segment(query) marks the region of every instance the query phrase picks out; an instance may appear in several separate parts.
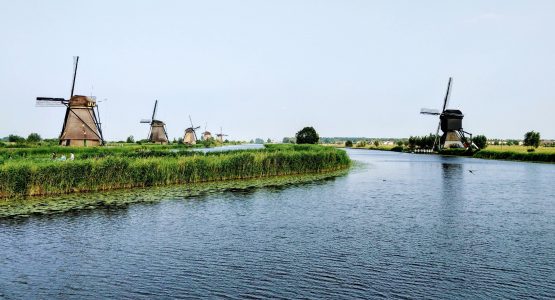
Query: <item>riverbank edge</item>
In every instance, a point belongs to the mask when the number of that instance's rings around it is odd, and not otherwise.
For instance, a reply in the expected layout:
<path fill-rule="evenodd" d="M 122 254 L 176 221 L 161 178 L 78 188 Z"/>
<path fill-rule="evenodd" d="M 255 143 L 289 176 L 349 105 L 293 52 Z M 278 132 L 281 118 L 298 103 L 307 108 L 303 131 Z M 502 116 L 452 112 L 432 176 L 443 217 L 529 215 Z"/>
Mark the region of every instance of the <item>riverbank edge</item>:
<path fill-rule="evenodd" d="M 336 148 L 353 149 L 393 152 L 401 153 L 424 154 L 428 154 L 458 157 L 464 157 L 478 159 L 521 162 L 555 164 L 555 154 L 543 153 L 537 153 L 533 152 L 529 153 L 521 153 L 509 151 L 491 151 L 486 149 L 475 152 L 471 155 L 470 155 L 464 151 L 451 151 L 456 149 L 451 149 L 442 153 L 416 153 L 408 151 L 400 151 L 393 149 L 363 148 L 359 147 L 338 147 Z"/>
<path fill-rule="evenodd" d="M 345 151 L 339 150 L 330 151 L 322 147 L 315 146 L 299 150 L 278 148 L 263 150 L 232 151 L 215 155 L 205 155 L 188 157 L 132 159 L 120 157 L 59 163 L 49 163 L 41 164 L 25 163 L 0 166 L 0 199 L 8 198 L 53 195 L 73 193 L 94 192 L 118 189 L 128 189 L 132 188 L 221 181 L 255 179 L 275 176 L 325 173 L 347 168 L 351 165 L 351 161 Z"/>
<path fill-rule="evenodd" d="M 250 192 L 254 189 L 286 187 L 303 184 L 316 183 L 327 180 L 331 180 L 346 175 L 357 162 L 353 162 L 349 167 L 334 171 L 319 173 L 276 176 L 252 179 L 232 180 L 217 182 L 202 182 L 184 185 L 180 184 L 164 186 L 142 187 L 131 189 L 119 189 L 96 192 L 24 197 L 25 198 L 6 198 L 0 199 L 0 219 L 28 218 L 32 216 L 49 215 L 78 211 L 84 211 L 96 209 L 113 209 L 124 208 L 132 204 L 145 203 L 157 203 L 165 199 L 174 200 L 182 200 L 225 192 Z"/>

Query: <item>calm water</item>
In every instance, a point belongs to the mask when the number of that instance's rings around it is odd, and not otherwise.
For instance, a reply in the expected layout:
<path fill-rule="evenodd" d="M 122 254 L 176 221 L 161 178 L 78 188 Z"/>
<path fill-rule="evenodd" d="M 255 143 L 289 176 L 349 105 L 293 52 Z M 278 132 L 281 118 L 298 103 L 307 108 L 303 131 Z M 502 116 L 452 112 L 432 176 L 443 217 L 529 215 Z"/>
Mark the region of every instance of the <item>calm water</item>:
<path fill-rule="evenodd" d="M 136 204 L 124 209 L 102 210 L 0 221 L 0 298 L 97 298 L 110 297 L 139 299 L 187 297 L 256 298 L 487 298 L 554 298 L 555 292 L 555 165 L 491 161 L 358 150 L 349 151 L 352 158 L 360 163 L 346 176 L 326 181 L 284 187 L 241 190 L 185 199 L 166 199 L 154 204 Z"/>

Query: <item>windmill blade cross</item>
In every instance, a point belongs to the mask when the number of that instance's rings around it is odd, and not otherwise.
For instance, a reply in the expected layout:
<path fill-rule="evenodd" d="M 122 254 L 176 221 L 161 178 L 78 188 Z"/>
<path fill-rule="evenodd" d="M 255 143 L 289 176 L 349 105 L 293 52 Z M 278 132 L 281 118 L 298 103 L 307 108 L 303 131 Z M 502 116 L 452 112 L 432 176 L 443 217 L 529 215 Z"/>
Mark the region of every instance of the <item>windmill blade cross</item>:
<path fill-rule="evenodd" d="M 444 101 L 442 112 L 443 113 L 446 109 L 448 105 L 449 100 L 451 92 L 452 78 L 453 77 L 449 77 L 448 85 Z"/>
<path fill-rule="evenodd" d="M 436 109 L 434 109 L 422 108 L 420 112 L 420 114 L 434 115 L 438 115 L 441 113 Z"/>
<path fill-rule="evenodd" d="M 79 59 L 79 56 L 74 56 L 74 64 L 73 77 L 71 91 L 70 100 L 72 96 L 73 98 L 75 85 L 77 71 Z"/>
<path fill-rule="evenodd" d="M 140 123 L 144 123 L 148 124 L 152 123 L 152 120 L 146 119 L 142 119 L 141 118 Z"/>
<path fill-rule="evenodd" d="M 158 100 L 155 101 L 155 105 L 154 107 L 152 116 L 151 120 L 155 120 L 156 110 L 157 112 L 157 106 Z"/>

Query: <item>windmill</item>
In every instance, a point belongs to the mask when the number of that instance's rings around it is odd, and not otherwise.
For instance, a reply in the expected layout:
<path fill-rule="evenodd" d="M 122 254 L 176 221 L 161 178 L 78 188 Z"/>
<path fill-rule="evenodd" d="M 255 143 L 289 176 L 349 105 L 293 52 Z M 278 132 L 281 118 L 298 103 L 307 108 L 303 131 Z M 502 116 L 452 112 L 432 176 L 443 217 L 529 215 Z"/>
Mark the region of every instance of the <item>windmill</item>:
<path fill-rule="evenodd" d="M 158 100 L 156 100 L 155 103 L 151 119 L 141 119 L 140 123 L 150 124 L 149 133 L 147 139 L 151 142 L 155 143 L 168 144 L 168 137 L 164 122 L 156 119 L 157 106 Z"/>
<path fill-rule="evenodd" d="M 205 123 L 205 128 L 203 133 L 202 131 L 202 139 L 204 140 L 208 140 L 213 138 L 211 132 L 207 131 L 207 123 Z"/>
<path fill-rule="evenodd" d="M 218 140 L 222 143 L 224 142 L 224 137 L 229 135 L 225 134 L 223 134 L 223 131 L 221 126 L 220 128 L 220 133 L 216 135 Z"/>
<path fill-rule="evenodd" d="M 430 115 L 439 115 L 440 120 L 437 128 L 436 135 L 432 149 L 436 149 L 436 145 L 439 150 L 446 148 L 466 148 L 469 146 L 465 134 L 470 135 L 470 141 L 472 141 L 472 134 L 464 131 L 462 125 L 463 113 L 457 109 L 447 109 L 452 88 L 452 79 L 450 76 L 448 83 L 447 89 L 441 112 L 435 109 L 422 108 L 420 113 Z M 441 127 L 443 134 L 438 143 L 439 131 Z"/>
<path fill-rule="evenodd" d="M 79 60 L 79 56 L 75 56 L 74 59 L 73 77 L 71 89 L 70 99 L 45 97 L 36 97 L 36 106 L 56 107 L 66 107 L 66 111 L 62 129 L 59 139 L 62 146 L 94 146 L 103 145 L 104 141 L 101 127 L 100 116 L 96 100 L 93 96 L 89 97 L 80 95 L 74 95 L 74 91 Z"/>
<path fill-rule="evenodd" d="M 200 126 L 195 127 L 189 114 L 189 118 L 191 126 L 192 127 L 187 128 L 185 131 L 183 142 L 186 144 L 192 145 L 196 144 L 197 140 L 196 130 L 200 128 Z"/>

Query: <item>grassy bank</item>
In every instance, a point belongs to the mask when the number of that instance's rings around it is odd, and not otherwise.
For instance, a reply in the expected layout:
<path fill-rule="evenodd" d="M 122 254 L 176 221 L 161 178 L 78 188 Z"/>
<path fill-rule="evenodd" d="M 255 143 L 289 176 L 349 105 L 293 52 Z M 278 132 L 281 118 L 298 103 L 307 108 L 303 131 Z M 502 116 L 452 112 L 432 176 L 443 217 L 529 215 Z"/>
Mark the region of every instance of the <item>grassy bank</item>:
<path fill-rule="evenodd" d="M 279 188 L 286 186 L 303 184 L 309 182 L 332 180 L 347 173 L 349 169 L 343 169 L 336 171 L 320 173 L 303 174 L 292 176 L 277 176 L 243 180 L 235 180 L 219 182 L 209 182 L 184 185 L 179 185 L 118 190 L 113 190 L 101 193 L 75 194 L 67 194 L 28 198 L 6 199 L 0 201 L 0 219 L 7 218 L 23 218 L 35 215 L 47 215 L 75 211 L 80 211 L 96 209 L 112 209 L 123 208 L 135 203 L 155 203 L 167 199 L 177 199 L 181 200 L 193 197 L 197 198 L 206 195 L 225 192 L 238 193 L 249 193 L 260 188 Z"/>
<path fill-rule="evenodd" d="M 543 152 L 522 152 L 506 151 L 492 150 L 486 149 L 477 152 L 472 156 L 475 158 L 491 159 L 508 160 L 524 161 L 535 162 L 546 162 L 555 163 L 555 153 Z"/>
<path fill-rule="evenodd" d="M 148 151 L 110 151 L 105 148 L 97 148 L 99 152 L 108 151 L 99 155 L 92 155 L 93 150 L 82 150 L 81 158 L 74 161 L 58 161 L 34 159 L 32 154 L 19 158 L 11 158 L 0 164 L 0 197 L 11 197 L 56 194 L 151 186 L 258 178 L 276 176 L 327 172 L 347 168 L 350 164 L 350 160 L 344 151 L 326 147 L 294 145 L 273 145 L 264 149 L 206 153 L 187 151 L 174 152 L 152 149 Z M 172 153 L 164 156 L 160 153 Z M 41 153 L 34 153 L 40 157 Z"/>

